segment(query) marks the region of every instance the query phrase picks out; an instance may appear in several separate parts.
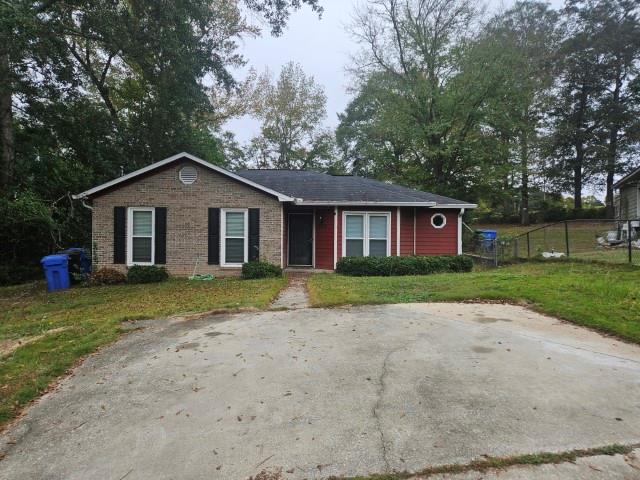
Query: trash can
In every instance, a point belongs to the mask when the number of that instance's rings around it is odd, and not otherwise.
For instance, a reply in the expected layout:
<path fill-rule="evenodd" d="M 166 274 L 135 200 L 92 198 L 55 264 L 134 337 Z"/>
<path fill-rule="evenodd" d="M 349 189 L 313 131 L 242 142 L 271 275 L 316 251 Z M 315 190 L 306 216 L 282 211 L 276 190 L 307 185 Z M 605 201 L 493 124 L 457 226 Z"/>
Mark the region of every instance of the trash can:
<path fill-rule="evenodd" d="M 497 237 L 497 230 L 490 230 L 484 229 L 482 230 L 476 230 L 476 233 L 480 235 L 481 245 L 486 249 L 490 249 L 492 248 Z"/>
<path fill-rule="evenodd" d="M 62 251 L 57 252 L 56 255 L 65 255 L 68 259 L 68 270 L 71 284 L 80 282 L 84 278 L 91 273 L 91 261 L 85 248 L 73 247 Z"/>
<path fill-rule="evenodd" d="M 47 282 L 47 287 L 48 291 L 52 291 L 69 288 L 70 284 L 70 281 L 68 269 L 68 259 L 66 255 L 50 255 L 42 258 L 41 261 Z"/>

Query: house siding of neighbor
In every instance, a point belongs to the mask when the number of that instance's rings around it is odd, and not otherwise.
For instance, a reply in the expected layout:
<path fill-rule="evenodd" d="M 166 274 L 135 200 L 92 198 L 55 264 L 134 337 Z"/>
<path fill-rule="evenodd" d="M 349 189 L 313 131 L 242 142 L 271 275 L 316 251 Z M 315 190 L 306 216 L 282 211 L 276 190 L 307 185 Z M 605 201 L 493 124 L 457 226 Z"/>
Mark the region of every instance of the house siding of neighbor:
<path fill-rule="evenodd" d="M 461 216 L 465 209 L 474 208 L 473 204 L 388 183 L 355 176 L 336 176 L 315 172 L 280 170 L 248 170 L 235 174 L 184 152 L 74 196 L 91 203 L 94 268 L 110 267 L 124 271 L 131 265 L 164 265 L 171 274 L 211 273 L 219 276 L 238 275 L 244 262 L 258 259 L 282 266 L 334 270 L 338 260 L 346 255 L 453 255 L 461 253 Z"/>

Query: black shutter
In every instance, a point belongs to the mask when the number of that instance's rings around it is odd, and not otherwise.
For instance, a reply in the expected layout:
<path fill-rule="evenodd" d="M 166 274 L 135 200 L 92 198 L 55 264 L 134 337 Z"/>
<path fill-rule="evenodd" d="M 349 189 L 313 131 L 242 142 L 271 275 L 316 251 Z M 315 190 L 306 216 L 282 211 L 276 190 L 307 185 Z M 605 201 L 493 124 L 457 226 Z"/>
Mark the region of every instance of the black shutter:
<path fill-rule="evenodd" d="M 248 234 L 249 238 L 248 253 L 248 261 L 255 261 L 259 260 L 259 234 L 260 212 L 260 208 L 249 208 L 249 223 Z"/>
<path fill-rule="evenodd" d="M 114 207 L 114 226 L 113 249 L 113 264 L 122 264 L 126 263 L 126 207 Z"/>
<path fill-rule="evenodd" d="M 155 207 L 155 255 L 154 264 L 166 264 L 166 239 L 167 217 L 167 207 Z"/>
<path fill-rule="evenodd" d="M 220 262 L 219 254 L 220 250 L 220 208 L 208 208 L 208 264 L 213 265 L 218 265 Z"/>

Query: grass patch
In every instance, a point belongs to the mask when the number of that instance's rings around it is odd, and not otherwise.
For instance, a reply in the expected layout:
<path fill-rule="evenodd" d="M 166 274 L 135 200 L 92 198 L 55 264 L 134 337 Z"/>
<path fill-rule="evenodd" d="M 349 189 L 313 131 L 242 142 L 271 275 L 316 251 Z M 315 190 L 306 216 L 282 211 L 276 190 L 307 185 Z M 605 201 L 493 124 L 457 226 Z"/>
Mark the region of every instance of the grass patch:
<path fill-rule="evenodd" d="M 27 341 L 38 335 L 42 337 L 21 346 L 0 358 L 0 426 L 14 417 L 25 404 L 44 391 L 55 378 L 65 373 L 79 358 L 116 339 L 121 332 L 121 321 L 150 318 L 158 318 L 180 313 L 200 312 L 218 309 L 263 308 L 269 304 L 286 282 L 284 278 L 259 280 L 222 279 L 209 282 L 192 282 L 182 279 L 172 279 L 164 283 L 76 288 L 48 294 L 43 283 L 0 288 L 0 346 L 12 344 L 20 340 Z"/>
<path fill-rule="evenodd" d="M 330 480 L 400 480 L 407 479 L 417 476 L 426 477 L 439 474 L 457 474 L 472 471 L 484 472 L 490 470 L 502 469 L 518 465 L 531 465 L 554 464 L 566 462 L 574 462 L 579 458 L 604 455 L 629 454 L 637 445 L 630 446 L 614 444 L 601 447 L 586 449 L 578 449 L 562 452 L 545 452 L 508 457 L 488 457 L 465 464 L 452 464 L 426 468 L 418 472 L 411 473 L 405 472 L 386 474 L 376 474 L 367 476 L 345 477 L 330 477 Z"/>
<path fill-rule="evenodd" d="M 350 277 L 333 274 L 315 274 L 309 281 L 308 288 L 312 306 L 325 307 L 349 304 L 379 304 L 390 303 L 481 300 L 503 300 L 515 302 L 526 302 L 535 310 L 607 333 L 640 344 L 640 268 L 621 265 L 561 261 L 557 262 L 527 262 L 497 269 L 458 274 L 441 274 L 425 276 L 387 277 Z"/>

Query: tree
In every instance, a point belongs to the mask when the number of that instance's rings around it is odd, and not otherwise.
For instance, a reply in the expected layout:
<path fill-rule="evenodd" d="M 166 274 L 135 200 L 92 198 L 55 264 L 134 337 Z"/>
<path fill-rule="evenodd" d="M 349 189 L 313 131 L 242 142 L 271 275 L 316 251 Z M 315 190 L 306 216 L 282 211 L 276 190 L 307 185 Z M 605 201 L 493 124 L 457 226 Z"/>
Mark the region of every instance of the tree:
<path fill-rule="evenodd" d="M 564 12 L 565 19 L 564 23 L 565 37 L 560 48 L 555 95 L 556 100 L 551 110 L 551 128 L 550 149 L 551 155 L 555 160 L 550 170 L 559 188 L 572 191 L 574 200 L 574 210 L 578 211 L 582 209 L 582 191 L 586 182 L 592 181 L 598 175 L 599 167 L 598 163 L 601 145 L 599 139 L 603 125 L 599 102 L 605 89 L 604 73 L 605 67 L 602 55 L 597 46 L 594 25 L 586 21 L 575 1 L 569 1 Z"/>
<path fill-rule="evenodd" d="M 580 7 L 580 13 L 590 24 L 594 24 L 597 32 L 597 48 L 603 57 L 603 72 L 605 87 L 600 103 L 606 146 L 603 152 L 606 193 L 605 201 L 608 217 L 613 218 L 615 211 L 613 186 L 615 175 L 623 173 L 624 164 L 623 158 L 640 139 L 640 92 L 638 88 L 640 81 L 640 6 L 636 1 L 622 0 L 583 1 Z"/>
<path fill-rule="evenodd" d="M 255 115 L 261 122 L 261 135 L 252 141 L 252 148 L 258 155 L 260 165 L 288 169 L 318 167 L 327 157 L 327 143 L 331 137 L 329 133 L 322 130 L 321 124 L 326 116 L 326 96 L 322 87 L 317 84 L 313 77 L 306 75 L 299 64 L 289 62 L 283 67 L 276 81 L 267 70 L 257 81 L 257 100 L 253 109 Z"/>
<path fill-rule="evenodd" d="M 507 136 L 512 139 L 512 154 L 515 158 L 520 180 L 520 215 L 523 226 L 529 224 L 529 194 L 531 170 L 534 157 L 539 150 L 539 133 L 543 127 L 544 113 L 550 103 L 549 95 L 553 80 L 553 61 L 560 37 L 557 26 L 558 16 L 547 4 L 534 1 L 520 1 L 504 13 L 495 17 L 488 27 L 488 36 L 501 51 L 501 67 L 504 71 L 504 79 L 502 83 L 503 94 L 492 105 L 500 117 L 501 129 L 508 129 Z"/>

